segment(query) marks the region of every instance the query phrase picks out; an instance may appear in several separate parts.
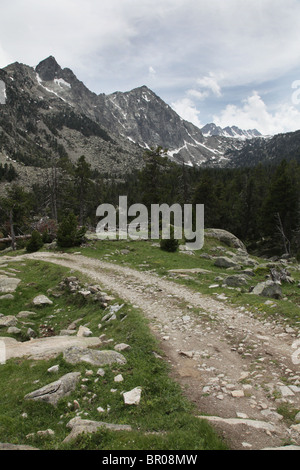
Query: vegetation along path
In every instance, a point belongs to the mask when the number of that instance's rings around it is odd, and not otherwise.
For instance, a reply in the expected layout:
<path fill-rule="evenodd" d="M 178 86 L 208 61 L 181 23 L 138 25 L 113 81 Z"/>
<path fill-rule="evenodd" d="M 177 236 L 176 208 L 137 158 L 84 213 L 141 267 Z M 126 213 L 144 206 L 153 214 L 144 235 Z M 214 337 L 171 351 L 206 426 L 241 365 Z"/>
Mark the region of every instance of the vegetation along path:
<path fill-rule="evenodd" d="M 200 419 L 208 419 L 226 440 L 232 449 L 261 449 L 278 447 L 289 444 L 300 446 L 300 425 L 291 425 L 286 418 L 290 409 L 300 409 L 299 365 L 295 359 L 295 345 L 297 337 L 294 330 L 269 320 L 260 320 L 243 307 L 234 307 L 221 300 L 217 300 L 154 274 L 139 272 L 134 269 L 76 255 L 38 252 L 24 257 L 53 263 L 81 272 L 142 310 L 148 319 L 152 330 L 161 342 L 161 346 L 171 366 L 172 375 L 181 385 L 186 396 L 196 404 Z"/>

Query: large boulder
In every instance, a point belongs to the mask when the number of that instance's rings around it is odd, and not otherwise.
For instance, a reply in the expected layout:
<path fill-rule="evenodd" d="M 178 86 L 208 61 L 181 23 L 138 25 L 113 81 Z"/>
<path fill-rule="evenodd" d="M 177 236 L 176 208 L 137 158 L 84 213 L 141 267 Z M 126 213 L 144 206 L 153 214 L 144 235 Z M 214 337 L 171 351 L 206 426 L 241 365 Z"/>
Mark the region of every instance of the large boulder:
<path fill-rule="evenodd" d="M 49 403 L 56 406 L 59 400 L 64 397 L 70 395 L 71 392 L 74 391 L 81 375 L 82 374 L 78 372 L 74 372 L 65 375 L 55 382 L 49 384 L 33 392 L 26 395 L 25 398 L 27 400 L 41 401 Z"/>
<path fill-rule="evenodd" d="M 280 299 L 282 296 L 282 290 L 280 284 L 276 282 L 269 280 L 264 282 L 260 283 L 253 288 L 252 294 L 271 298 Z"/>
<path fill-rule="evenodd" d="M 225 230 L 219 229 L 206 229 L 205 232 L 205 236 L 210 237 L 217 239 L 228 246 L 238 249 L 239 248 L 245 252 L 247 252 L 246 248 L 242 241 L 236 237 L 236 236 L 229 232 Z"/>

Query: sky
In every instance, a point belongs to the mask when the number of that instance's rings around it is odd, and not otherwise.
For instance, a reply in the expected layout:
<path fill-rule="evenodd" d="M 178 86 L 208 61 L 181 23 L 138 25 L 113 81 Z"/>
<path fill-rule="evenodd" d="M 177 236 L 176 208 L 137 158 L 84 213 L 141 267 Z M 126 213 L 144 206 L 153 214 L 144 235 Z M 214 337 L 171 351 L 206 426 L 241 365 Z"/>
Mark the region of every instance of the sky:
<path fill-rule="evenodd" d="M 61 66 L 71 68 L 77 76 L 91 90 L 97 93 L 112 93 L 116 91 L 127 91 L 145 84 L 165 101 L 183 118 L 200 127 L 213 121 L 222 127 L 235 125 L 243 129 L 257 129 L 266 136 L 300 129 L 300 0 L 48 0 L 0 0 L 0 68 L 16 61 L 34 66 L 52 54 Z"/>

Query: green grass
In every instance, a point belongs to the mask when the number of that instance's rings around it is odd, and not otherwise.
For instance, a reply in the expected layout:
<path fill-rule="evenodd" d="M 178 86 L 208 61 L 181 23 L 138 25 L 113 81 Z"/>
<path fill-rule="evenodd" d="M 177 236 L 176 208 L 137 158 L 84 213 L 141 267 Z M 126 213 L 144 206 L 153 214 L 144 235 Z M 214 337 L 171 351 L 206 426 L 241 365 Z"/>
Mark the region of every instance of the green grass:
<path fill-rule="evenodd" d="M 6 364 L 0 366 L 0 442 L 31 445 L 41 449 L 80 449 L 115 450 L 210 450 L 228 448 L 208 424 L 196 418 L 194 406 L 185 399 L 179 386 L 169 376 L 169 369 L 167 363 L 152 353 L 162 354 L 156 341 L 150 332 L 147 322 L 139 310 L 126 303 L 118 314 L 118 320 L 107 324 L 99 330 L 98 325 L 106 312 L 99 305 L 92 302 L 83 302 L 67 293 L 57 299 L 48 293 L 54 304 L 40 309 L 32 309 L 31 301 L 38 294 L 47 294 L 48 288 L 57 291 L 57 285 L 65 276 L 70 274 L 70 270 L 38 261 L 27 261 L 23 263 L 10 263 L 10 267 L 20 270 L 17 274 L 22 280 L 17 290 L 14 301 L 2 301 L 0 309 L 3 314 L 15 315 L 22 310 L 34 310 L 39 315 L 21 320 L 17 325 L 23 331 L 20 339 L 25 340 L 28 326 L 35 330 L 37 336 L 41 334 L 40 326 L 46 324 L 57 334 L 75 319 L 82 318 L 78 325 L 86 323 L 96 337 L 104 333 L 108 339 L 113 338 L 113 342 L 102 346 L 106 349 L 112 349 L 116 343 L 124 342 L 130 344 L 131 350 L 124 352 L 128 363 L 110 368 L 104 366 L 106 373 L 103 378 L 96 375 L 98 368 L 87 364 L 71 365 L 65 362 L 62 356 L 46 361 L 35 361 L 23 359 L 8 360 Z M 79 383 L 72 395 L 61 400 L 57 407 L 44 403 L 24 400 L 25 395 L 47 384 L 72 371 L 79 371 L 88 381 Z M 74 400 L 78 401 L 82 418 L 119 424 L 127 424 L 132 426 L 133 432 L 111 432 L 102 430 L 92 435 L 82 436 L 67 444 L 61 444 L 70 431 L 65 427 L 69 420 L 77 415 L 73 405 Z M 142 399 L 139 406 L 125 406 L 121 392 L 142 386 Z M 50 437 L 36 436 L 37 431 L 51 429 L 56 433 Z M 59 374 L 51 375 L 46 370 L 55 364 L 60 364 Z M 114 377 L 121 373 L 125 382 L 115 383 Z M 110 408 L 109 412 L 99 414 L 96 408 L 100 406 L 105 409 Z M 8 336 L 7 330 L 2 328 L 0 332 L 0 336 Z M 93 370 L 93 376 L 85 376 L 86 370 Z M 116 298 L 115 302 L 121 303 L 122 299 Z M 29 433 L 34 435 L 26 438 Z"/>

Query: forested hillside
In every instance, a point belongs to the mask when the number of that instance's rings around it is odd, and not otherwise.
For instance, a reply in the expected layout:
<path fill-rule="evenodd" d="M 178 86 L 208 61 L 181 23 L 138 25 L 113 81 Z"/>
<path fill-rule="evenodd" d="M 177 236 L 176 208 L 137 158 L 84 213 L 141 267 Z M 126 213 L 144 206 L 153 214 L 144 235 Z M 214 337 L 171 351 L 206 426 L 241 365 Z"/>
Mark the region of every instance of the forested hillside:
<path fill-rule="evenodd" d="M 75 165 L 66 159 L 59 159 L 53 167 L 49 169 L 44 181 L 32 187 L 32 192 L 27 192 L 17 186 L 17 180 L 9 191 L 7 196 L 0 201 L 1 211 L 0 220 L 2 235 L 10 234 L 10 215 L 12 217 L 16 234 L 31 233 L 35 223 L 45 217 L 53 229 L 71 211 L 78 217 L 78 223 L 94 230 L 97 224 L 96 211 L 99 204 L 106 203 L 118 205 L 119 196 L 128 196 L 128 204 L 143 203 L 149 208 L 153 204 L 205 204 L 205 226 L 228 230 L 244 241 L 248 249 L 266 255 L 281 255 L 285 253 L 300 256 L 300 213 L 299 209 L 300 187 L 300 164 L 294 161 L 282 161 L 277 165 L 261 165 L 249 168 L 231 169 L 192 168 L 171 163 L 165 156 L 166 152 L 159 148 L 144 152 L 144 168 L 124 175 L 122 179 L 106 178 L 90 166 L 83 155 Z"/>

